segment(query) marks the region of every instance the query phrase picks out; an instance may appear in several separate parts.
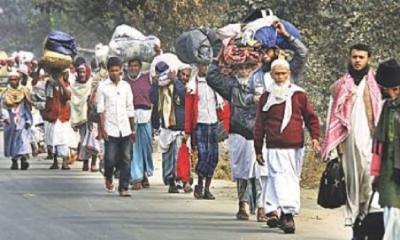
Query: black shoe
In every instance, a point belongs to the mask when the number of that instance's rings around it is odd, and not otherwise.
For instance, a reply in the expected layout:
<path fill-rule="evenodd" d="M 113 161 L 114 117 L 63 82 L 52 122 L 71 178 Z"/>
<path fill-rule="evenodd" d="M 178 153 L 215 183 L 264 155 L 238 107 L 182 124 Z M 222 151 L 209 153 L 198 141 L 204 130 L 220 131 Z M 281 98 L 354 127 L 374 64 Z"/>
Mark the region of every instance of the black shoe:
<path fill-rule="evenodd" d="M 196 199 L 202 199 L 203 197 L 203 186 L 195 185 L 194 194 L 193 194 Z"/>
<path fill-rule="evenodd" d="M 19 169 L 18 162 L 16 160 L 12 160 L 12 164 L 10 168 L 12 170 L 18 170 Z"/>
<path fill-rule="evenodd" d="M 70 170 L 71 169 L 67 163 L 63 163 L 61 169 L 64 170 Z"/>
<path fill-rule="evenodd" d="M 215 198 L 212 193 L 208 190 L 205 190 L 204 192 L 203 199 L 210 200 L 215 200 Z"/>
<path fill-rule="evenodd" d="M 175 179 L 173 178 L 171 178 L 168 180 L 169 184 L 169 188 L 168 193 L 179 193 L 179 190 L 177 186 L 176 187 Z"/>
<path fill-rule="evenodd" d="M 271 212 L 267 214 L 266 215 L 266 224 L 271 228 L 277 228 L 279 226 L 280 222 L 278 215 L 276 211 L 272 211 L 274 212 Z"/>
<path fill-rule="evenodd" d="M 179 193 L 179 190 L 176 185 L 170 185 L 168 191 L 168 193 Z"/>
<path fill-rule="evenodd" d="M 22 160 L 21 158 L 21 170 L 27 170 L 28 169 L 30 165 L 27 160 L 23 158 Z"/>
<path fill-rule="evenodd" d="M 59 167 L 58 163 L 53 163 L 50 167 L 50 168 L 48 169 L 53 170 L 59 169 Z"/>
<path fill-rule="evenodd" d="M 150 184 L 148 178 L 146 177 L 144 177 L 142 181 L 142 187 L 145 188 L 150 188 Z"/>
<path fill-rule="evenodd" d="M 281 223 L 280 228 L 285 232 L 283 233 L 293 234 L 295 231 L 295 226 L 294 219 L 292 214 L 282 214 L 281 219 Z"/>

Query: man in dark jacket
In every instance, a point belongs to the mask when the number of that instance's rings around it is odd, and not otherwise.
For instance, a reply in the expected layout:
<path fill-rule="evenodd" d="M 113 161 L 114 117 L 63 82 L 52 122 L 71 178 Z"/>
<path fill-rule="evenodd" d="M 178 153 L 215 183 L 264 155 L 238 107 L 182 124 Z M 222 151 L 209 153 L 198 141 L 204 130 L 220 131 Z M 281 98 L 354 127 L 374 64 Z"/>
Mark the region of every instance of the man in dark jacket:
<path fill-rule="evenodd" d="M 256 164 L 255 152 L 253 146 L 253 129 L 255 120 L 256 104 L 251 104 L 247 105 L 245 102 L 245 97 L 247 93 L 247 82 L 254 65 L 250 63 L 239 64 L 235 68 L 235 74 L 231 76 L 221 74 L 221 70 L 216 61 L 209 68 L 207 80 L 208 85 L 221 95 L 222 97 L 230 102 L 230 112 L 229 145 L 229 150 L 233 180 L 237 181 L 237 187 L 239 202 L 239 209 L 236 216 L 238 220 L 248 220 L 249 216 L 246 211 L 246 205 L 249 201 L 247 193 L 249 178 L 258 183 L 258 189 L 256 193 L 258 211 L 257 214 L 257 220 L 262 221 L 264 217 L 264 202 L 262 199 L 260 177 L 262 171 L 261 167 Z"/>
<path fill-rule="evenodd" d="M 162 71 L 162 68 L 167 66 L 162 62 L 156 65 L 156 76 L 153 80 L 150 96 L 152 103 L 158 106 L 159 116 L 160 116 L 161 128 L 159 138 L 160 142 L 159 142 L 162 153 L 162 167 L 164 184 L 169 186 L 168 193 L 179 193 L 178 187 L 176 185 L 177 175 L 176 177 L 177 159 L 177 155 L 182 143 L 186 141 L 184 130 L 185 124 L 185 104 L 186 84 L 189 80 L 191 69 L 189 65 L 185 65 L 180 67 L 177 73 L 173 71 L 169 71 L 168 78 L 172 81 L 168 85 L 160 87 L 158 82 L 158 78 L 160 74 L 157 70 Z M 184 182 L 184 191 L 188 193 L 192 191 L 191 187 L 189 182 Z M 168 114 L 162 114 L 163 112 L 167 112 L 173 116 L 167 119 L 163 118 Z M 172 98 L 172 104 L 169 104 L 168 98 Z M 174 122 L 170 120 L 174 118 Z"/>

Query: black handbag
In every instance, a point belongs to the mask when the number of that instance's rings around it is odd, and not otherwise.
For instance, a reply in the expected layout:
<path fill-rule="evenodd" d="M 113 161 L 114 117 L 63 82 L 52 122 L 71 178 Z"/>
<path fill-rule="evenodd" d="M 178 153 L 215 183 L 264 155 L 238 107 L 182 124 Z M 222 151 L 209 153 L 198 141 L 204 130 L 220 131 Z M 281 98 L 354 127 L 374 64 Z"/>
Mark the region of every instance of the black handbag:
<path fill-rule="evenodd" d="M 331 209 L 338 208 L 345 204 L 347 198 L 345 181 L 343 168 L 338 158 L 330 160 L 327 164 L 326 168 L 321 177 L 317 202 L 321 207 Z"/>
<path fill-rule="evenodd" d="M 384 233 L 384 228 L 383 213 L 382 211 L 376 212 L 370 212 L 371 205 L 375 192 L 376 191 L 374 191 L 369 202 L 367 215 L 363 218 L 357 217 L 357 218 L 353 226 L 353 240 L 379 240 L 383 239 Z"/>

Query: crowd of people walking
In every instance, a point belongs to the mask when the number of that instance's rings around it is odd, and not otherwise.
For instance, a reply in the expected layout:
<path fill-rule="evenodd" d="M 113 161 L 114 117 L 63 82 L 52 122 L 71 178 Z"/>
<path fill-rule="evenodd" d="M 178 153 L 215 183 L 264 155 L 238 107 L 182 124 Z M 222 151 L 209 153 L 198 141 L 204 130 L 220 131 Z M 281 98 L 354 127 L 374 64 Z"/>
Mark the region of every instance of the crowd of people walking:
<path fill-rule="evenodd" d="M 227 136 L 232 176 L 237 185 L 238 210 L 236 216 L 238 220 L 249 220 L 248 206 L 256 215 L 257 221 L 264 222 L 271 228 L 280 228 L 286 233 L 294 233 L 296 228 L 294 219 L 300 209 L 300 182 L 306 146 L 316 153 L 321 151 L 324 162 L 338 159 L 343 169 L 346 195 L 345 212 L 345 226 L 351 226 L 368 215 L 371 207 L 369 203 L 374 191 L 379 192 L 379 204 L 384 210 L 385 240 L 399 238 L 400 234 L 400 99 L 400 65 L 393 59 L 382 62 L 375 72 L 370 65 L 373 53 L 368 45 L 360 43 L 349 47 L 347 71 L 329 89 L 331 94 L 324 134 L 321 138 L 321 118 L 313 109 L 313 104 L 307 91 L 300 86 L 307 81 L 303 76 L 308 50 L 300 38 L 282 21 L 277 20 L 271 26 L 285 44 L 251 47 L 257 57 L 249 51 L 242 61 L 234 60 L 240 44 L 230 42 L 217 49 L 208 61 L 199 61 L 188 64 L 178 61 L 174 54 L 164 53 L 159 42 L 154 45 L 155 59 L 149 64 L 139 57 L 124 59 L 116 55 L 91 65 L 83 57 L 75 57 L 72 64 L 61 71 L 49 71 L 33 57 L 15 58 L 6 61 L 8 84 L 1 96 L 1 113 L 4 132 L 4 155 L 11 160 L 11 170 L 29 170 L 29 158 L 45 152 L 53 162 L 48 166 L 52 170 L 69 170 L 74 157 L 82 162 L 82 171 L 96 172 L 104 168 L 104 186 L 109 193 L 115 190 L 115 175 L 119 178 L 118 191 L 121 197 L 130 197 L 130 189 L 137 191 L 149 187 L 154 173 L 153 142 L 156 134 L 161 154 L 163 183 L 168 187 L 168 193 L 179 193 L 181 187 L 185 193 L 192 193 L 195 199 L 216 200 L 211 187 L 219 156 L 219 141 L 224 132 Z M 180 153 L 184 150 L 196 155 L 197 161 L 193 167 L 189 156 Z M 229 26 L 216 33 L 228 35 Z M 292 52 L 289 62 L 286 49 Z M 306 138 L 305 129 L 310 134 Z M 181 174 L 186 170 L 186 178 Z"/>

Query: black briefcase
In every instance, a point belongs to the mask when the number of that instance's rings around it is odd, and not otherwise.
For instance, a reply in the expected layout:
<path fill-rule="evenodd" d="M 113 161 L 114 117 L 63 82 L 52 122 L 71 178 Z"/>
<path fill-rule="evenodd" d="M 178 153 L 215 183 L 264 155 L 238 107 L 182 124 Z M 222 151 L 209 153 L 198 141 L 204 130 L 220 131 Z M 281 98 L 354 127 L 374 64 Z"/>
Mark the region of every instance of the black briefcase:
<path fill-rule="evenodd" d="M 383 213 L 382 211 L 376 212 L 370 212 L 371 205 L 375 192 L 376 191 L 374 191 L 369 202 L 368 210 L 368 214 L 362 219 L 358 217 L 355 222 L 353 226 L 353 240 L 379 240 L 383 239 L 384 233 L 384 228 Z"/>

